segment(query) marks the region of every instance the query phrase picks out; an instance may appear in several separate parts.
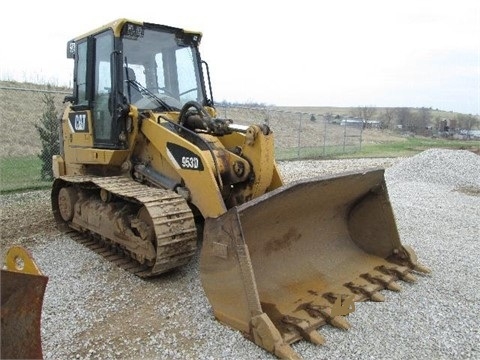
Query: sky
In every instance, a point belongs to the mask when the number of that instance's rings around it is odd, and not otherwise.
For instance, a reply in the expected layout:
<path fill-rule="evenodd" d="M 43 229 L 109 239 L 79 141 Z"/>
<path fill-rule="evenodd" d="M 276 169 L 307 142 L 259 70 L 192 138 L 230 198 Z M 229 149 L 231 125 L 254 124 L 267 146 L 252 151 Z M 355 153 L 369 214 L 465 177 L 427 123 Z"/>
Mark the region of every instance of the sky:
<path fill-rule="evenodd" d="M 480 115 L 480 0 L 474 0 L 382 0 L 289 1 L 285 2 L 244 0 L 240 2 L 204 0 L 161 1 L 87 0 L 59 5 L 58 1 L 15 0 L 9 4 L 9 16 L 3 16 L 0 25 L 0 79 L 50 83 L 58 85 L 72 85 L 73 60 L 66 58 L 66 42 L 72 38 L 119 18 L 163 24 L 202 32 L 201 56 L 209 65 L 215 101 L 245 102 L 281 106 L 329 106 L 422 107 Z"/>

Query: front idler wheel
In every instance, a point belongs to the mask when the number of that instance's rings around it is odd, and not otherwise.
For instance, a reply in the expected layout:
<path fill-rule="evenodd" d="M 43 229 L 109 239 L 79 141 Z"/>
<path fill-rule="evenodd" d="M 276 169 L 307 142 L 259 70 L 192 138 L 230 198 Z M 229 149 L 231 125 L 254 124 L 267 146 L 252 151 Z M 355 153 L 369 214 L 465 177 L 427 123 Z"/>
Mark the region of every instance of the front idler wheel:
<path fill-rule="evenodd" d="M 74 206 L 78 199 L 78 195 L 76 190 L 72 187 L 64 187 L 60 189 L 58 196 L 58 206 L 60 215 L 63 220 L 67 222 L 73 219 L 74 213 Z"/>

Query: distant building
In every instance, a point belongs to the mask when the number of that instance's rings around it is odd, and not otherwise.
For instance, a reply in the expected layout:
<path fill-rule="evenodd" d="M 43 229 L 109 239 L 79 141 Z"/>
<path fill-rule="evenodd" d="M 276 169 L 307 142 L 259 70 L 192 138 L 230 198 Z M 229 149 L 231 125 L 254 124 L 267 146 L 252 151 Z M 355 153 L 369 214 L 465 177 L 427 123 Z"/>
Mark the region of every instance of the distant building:
<path fill-rule="evenodd" d="M 362 119 L 358 119 L 348 118 L 340 121 L 340 125 L 345 126 L 353 126 L 362 127 L 364 126 L 364 122 Z"/>
<path fill-rule="evenodd" d="M 367 128 L 381 128 L 381 122 L 379 121 L 370 120 L 364 121 L 363 119 L 353 118 L 348 118 L 340 121 L 340 125 L 345 126 L 351 126 Z"/>

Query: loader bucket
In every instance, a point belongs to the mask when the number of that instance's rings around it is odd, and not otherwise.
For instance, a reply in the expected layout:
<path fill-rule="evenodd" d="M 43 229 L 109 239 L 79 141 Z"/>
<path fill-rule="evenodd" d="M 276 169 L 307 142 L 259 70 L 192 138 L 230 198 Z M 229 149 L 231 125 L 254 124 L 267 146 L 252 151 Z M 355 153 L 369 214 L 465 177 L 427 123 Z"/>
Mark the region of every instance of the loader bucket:
<path fill-rule="evenodd" d="M 45 288 L 49 277 L 43 276 L 28 251 L 19 246 L 14 246 L 8 250 L 5 260 L 5 265 L 1 272 L 1 359 L 41 359 L 42 355 L 40 322 Z"/>
<path fill-rule="evenodd" d="M 378 292 L 386 288 L 398 291 L 399 287 L 395 281 L 399 279 L 413 281 L 412 271 L 429 272 L 418 263 L 412 249 L 401 245 L 385 182 L 383 168 L 362 173 L 350 173 L 339 176 L 310 179 L 284 186 L 230 210 L 218 218 L 206 220 L 200 266 L 202 284 L 218 320 L 244 333 L 247 338 L 281 358 L 298 358 L 289 345 L 303 338 L 319 345 L 325 341 L 315 329 L 327 323 L 346 330 L 350 326 L 343 316 L 355 310 L 354 302 L 366 300 L 382 301 L 384 296 Z"/>

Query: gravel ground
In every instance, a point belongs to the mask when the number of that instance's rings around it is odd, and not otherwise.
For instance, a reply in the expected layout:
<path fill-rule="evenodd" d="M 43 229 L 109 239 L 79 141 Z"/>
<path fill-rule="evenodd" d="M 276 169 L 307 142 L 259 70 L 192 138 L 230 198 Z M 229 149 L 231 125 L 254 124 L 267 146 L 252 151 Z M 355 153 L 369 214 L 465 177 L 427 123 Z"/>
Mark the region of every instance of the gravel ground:
<path fill-rule="evenodd" d="M 319 330 L 328 342 L 319 348 L 302 340 L 292 346 L 305 359 L 343 359 L 348 358 L 371 359 L 480 359 L 480 295 L 478 288 L 480 281 L 480 156 L 467 151 L 429 150 L 413 157 L 400 159 L 371 159 L 283 162 L 278 165 L 287 182 L 301 178 L 385 166 L 388 188 L 402 242 L 414 248 L 421 262 L 432 269 L 432 274 L 418 277 L 417 284 L 402 283 L 403 291 L 399 293 L 384 291 L 387 300 L 382 303 L 365 302 L 357 303 L 355 312 L 347 317 L 353 328 L 345 331 L 326 326 Z M 200 283 L 197 256 L 188 266 L 153 280 L 141 280 L 118 268 L 56 230 L 50 212 L 49 191 L 37 191 L 20 194 L 1 196 L 1 256 L 11 244 L 22 244 L 31 251 L 36 262 L 49 279 L 44 301 L 42 324 L 43 351 L 45 359 L 141 359 L 276 359 L 244 338 L 241 334 L 224 326 L 215 320 Z"/>

